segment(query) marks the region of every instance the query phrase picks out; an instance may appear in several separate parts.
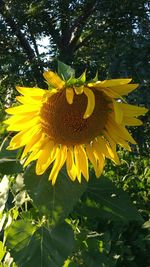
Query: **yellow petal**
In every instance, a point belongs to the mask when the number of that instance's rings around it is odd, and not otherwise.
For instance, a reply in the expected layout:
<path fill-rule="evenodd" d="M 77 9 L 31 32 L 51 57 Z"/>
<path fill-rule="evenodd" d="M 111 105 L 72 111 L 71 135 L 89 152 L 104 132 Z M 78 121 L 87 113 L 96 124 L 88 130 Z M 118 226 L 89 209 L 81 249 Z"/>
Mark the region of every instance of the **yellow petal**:
<path fill-rule="evenodd" d="M 116 132 L 112 126 L 108 125 L 106 127 L 107 132 L 110 134 L 111 139 L 115 141 L 116 144 L 118 144 L 124 148 L 130 151 L 131 151 L 131 149 L 128 143 L 129 141 L 130 140 L 126 140 L 128 139 L 122 135 L 116 135 Z"/>
<path fill-rule="evenodd" d="M 84 86 L 80 86 L 78 87 L 74 87 L 75 93 L 78 95 L 83 93 Z"/>
<path fill-rule="evenodd" d="M 148 109 L 144 107 L 140 107 L 128 104 L 120 103 L 122 111 L 123 111 L 124 116 L 126 116 L 130 117 L 144 115 L 148 110 Z"/>
<path fill-rule="evenodd" d="M 22 94 L 22 95 L 29 96 L 33 96 L 37 97 L 40 96 L 42 97 L 45 93 L 46 90 L 35 87 L 30 87 L 32 88 L 28 87 L 23 87 L 17 86 L 16 88 L 18 92 Z"/>
<path fill-rule="evenodd" d="M 73 89 L 71 88 L 66 88 L 66 99 L 68 103 L 68 104 L 72 104 L 73 103 L 74 93 Z"/>
<path fill-rule="evenodd" d="M 104 136 L 109 143 L 113 151 L 116 151 L 116 144 L 117 144 L 111 137 L 109 133 L 105 130 L 103 132 Z"/>
<path fill-rule="evenodd" d="M 136 142 L 133 138 L 129 133 L 126 128 L 122 125 L 117 124 L 116 122 L 111 119 L 112 120 L 108 120 L 106 126 L 107 129 L 108 127 L 110 131 L 115 135 L 122 138 L 123 139 L 130 142 L 130 143 L 135 144 L 136 144 Z"/>
<path fill-rule="evenodd" d="M 100 147 L 96 141 L 95 139 L 92 144 L 92 150 L 94 155 L 96 159 L 96 166 L 94 165 L 93 164 L 96 176 L 97 177 L 99 177 L 101 174 L 103 170 L 105 161 L 105 157 L 100 148 Z"/>
<path fill-rule="evenodd" d="M 123 124 L 129 126 L 139 126 L 143 124 L 144 123 L 140 120 L 136 118 L 128 117 L 124 117 L 123 120 Z"/>
<path fill-rule="evenodd" d="M 10 117 L 6 120 L 5 119 L 4 123 L 9 125 L 20 122 L 24 121 L 25 122 L 31 119 L 32 119 L 35 114 L 35 112 L 31 113 L 22 115 L 18 114 L 20 115 L 14 115 Z"/>
<path fill-rule="evenodd" d="M 102 174 L 104 167 L 105 163 L 105 159 L 104 155 L 100 155 L 97 160 L 97 167 L 95 173 L 95 174 L 97 178 L 100 177 L 101 173 Z"/>
<path fill-rule="evenodd" d="M 102 156 L 103 154 L 104 156 L 104 150 L 102 153 L 102 151 L 96 140 L 94 140 L 92 145 L 94 154 L 95 154 L 96 158 L 98 158 Z"/>
<path fill-rule="evenodd" d="M 38 126 L 40 125 L 37 125 L 33 127 L 22 131 L 18 133 L 11 139 L 8 149 L 11 150 L 19 148 L 23 146 L 29 142 L 36 131 L 38 131 L 40 127 Z"/>
<path fill-rule="evenodd" d="M 54 146 L 54 142 L 50 140 L 49 139 L 48 143 L 45 144 L 42 149 L 39 157 L 36 164 L 36 171 L 37 175 L 40 175 L 44 173 L 45 171 L 54 160 L 56 156 L 55 154 L 55 157 L 53 157 L 51 156 L 53 152 L 53 150 L 54 148 L 56 152 L 56 147 Z"/>
<path fill-rule="evenodd" d="M 119 124 L 121 124 L 121 123 L 123 119 L 123 114 L 120 104 L 114 100 L 113 99 L 113 104 L 115 117 L 115 121 Z"/>
<path fill-rule="evenodd" d="M 93 112 L 95 105 L 95 96 L 92 90 L 86 87 L 85 89 L 84 87 L 84 93 L 87 97 L 87 107 L 84 115 L 83 118 L 86 119 L 91 116 L 91 115 Z"/>
<path fill-rule="evenodd" d="M 127 85 L 123 85 L 111 87 L 112 90 L 116 93 L 122 96 L 125 95 L 127 95 L 134 90 L 140 85 L 138 84 L 125 84 Z"/>
<path fill-rule="evenodd" d="M 97 139 L 98 145 L 99 145 L 101 150 L 106 157 L 112 160 L 117 164 L 121 163 L 120 162 L 117 154 L 115 150 L 113 150 L 105 139 L 101 137 L 98 137 Z"/>
<path fill-rule="evenodd" d="M 26 161 L 25 160 L 24 167 L 26 167 L 28 165 L 30 165 L 28 164 L 35 160 L 37 160 L 40 155 L 41 151 L 39 150 L 35 151 L 33 151 L 29 156 Z"/>
<path fill-rule="evenodd" d="M 95 84 L 95 88 L 96 88 L 101 91 L 102 91 L 108 96 L 112 98 L 121 98 L 121 96 L 126 95 L 136 89 L 139 85 L 137 84 L 131 84 L 113 85 L 111 86 L 109 84 L 109 83 L 105 83 L 103 82 L 105 81 L 101 82 Z M 104 86 L 107 84 L 109 85 L 109 86 Z M 124 79 L 127 80 L 129 79 Z M 109 80 L 112 81 L 114 80 Z M 115 84 L 115 80 L 114 83 Z"/>
<path fill-rule="evenodd" d="M 21 114 L 34 112 L 38 112 L 40 109 L 39 105 L 22 105 L 18 106 L 6 109 L 6 112 L 9 114 L 13 114 L 17 115 Z"/>
<path fill-rule="evenodd" d="M 105 80 L 99 83 L 100 86 L 103 87 L 110 87 L 123 85 L 127 84 L 133 80 L 129 78 L 125 78 L 123 79 L 115 79 Z"/>
<path fill-rule="evenodd" d="M 128 150 L 129 151 L 131 151 L 131 147 L 130 146 L 126 141 L 119 137 L 114 135 L 114 134 L 111 133 L 111 135 L 109 129 L 107 133 L 107 131 L 104 131 L 104 135 L 105 135 L 110 144 L 114 151 L 116 148 L 116 144 L 118 144 L 122 147 Z"/>
<path fill-rule="evenodd" d="M 121 97 L 121 95 L 120 95 L 114 91 L 113 92 L 112 88 L 108 88 L 98 87 L 100 88 L 95 88 L 100 91 L 101 91 L 106 95 L 111 98 L 113 98 L 120 99 Z"/>
<path fill-rule="evenodd" d="M 92 145 L 88 144 L 86 147 L 86 151 L 87 155 L 95 170 L 96 172 L 97 168 L 97 160 L 94 154 L 93 150 Z"/>
<path fill-rule="evenodd" d="M 87 155 L 92 164 L 93 165 L 96 177 L 99 177 L 102 172 L 103 168 L 104 165 L 102 164 L 101 166 L 100 161 L 100 160 L 104 158 L 102 157 L 104 156 L 100 155 L 99 159 L 96 153 L 95 154 L 95 150 L 92 145 L 87 145 L 86 148 Z"/>
<path fill-rule="evenodd" d="M 55 183 L 60 170 L 63 166 L 66 160 L 67 156 L 67 148 L 66 146 L 62 146 L 59 150 L 53 166 L 53 167 L 49 176 L 49 180 L 52 180 L 52 185 L 56 184 Z"/>
<path fill-rule="evenodd" d="M 39 130 L 35 132 L 28 143 L 27 145 L 26 143 L 26 145 L 21 156 L 21 160 L 24 159 L 27 154 L 32 151 L 36 148 L 38 147 L 39 149 L 40 147 L 41 146 L 43 142 L 42 131 L 40 128 Z"/>
<path fill-rule="evenodd" d="M 76 168 L 74 161 L 74 155 L 73 150 L 72 148 L 68 148 L 67 154 L 66 165 L 67 172 L 72 181 L 74 181 L 76 178 L 77 171 Z"/>
<path fill-rule="evenodd" d="M 80 184 L 81 182 L 81 175 L 80 162 L 78 146 L 74 146 L 74 152 L 75 164 L 77 172 L 77 178 Z"/>
<path fill-rule="evenodd" d="M 40 118 L 38 116 L 36 117 L 32 117 L 34 118 L 30 119 L 27 121 L 20 120 L 20 121 L 13 123 L 6 129 L 9 131 L 21 131 L 27 129 L 36 125 L 40 122 Z"/>
<path fill-rule="evenodd" d="M 78 155 L 79 167 L 83 175 L 87 181 L 89 180 L 89 176 L 88 165 L 88 160 L 84 147 L 81 145 L 80 144 L 77 148 L 78 152 Z"/>
<path fill-rule="evenodd" d="M 42 96 L 37 97 L 39 96 L 35 97 L 37 96 L 34 97 L 30 96 L 32 97 L 26 96 L 17 96 L 16 99 L 18 101 L 22 104 L 27 104 L 27 106 L 30 102 L 32 106 L 33 105 L 35 104 L 36 105 L 41 105 L 42 104 L 42 100 L 43 96 Z"/>
<path fill-rule="evenodd" d="M 55 88 L 61 89 L 64 85 L 65 83 L 57 74 L 49 70 L 50 71 L 45 71 L 43 74 L 44 78 L 48 81 L 48 83 L 54 87 Z"/>

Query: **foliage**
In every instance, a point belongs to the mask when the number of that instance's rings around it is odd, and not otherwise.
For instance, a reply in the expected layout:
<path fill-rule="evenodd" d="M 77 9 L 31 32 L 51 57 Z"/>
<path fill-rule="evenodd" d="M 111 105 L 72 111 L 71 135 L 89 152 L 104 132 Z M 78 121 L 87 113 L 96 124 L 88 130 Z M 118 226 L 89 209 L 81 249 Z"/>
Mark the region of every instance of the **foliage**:
<path fill-rule="evenodd" d="M 122 155 L 122 163 L 119 167 L 115 167 L 109 161 L 104 173 L 104 176 L 97 180 L 91 168 L 91 178 L 89 183 L 72 183 L 65 174 L 65 169 L 61 172 L 54 188 L 48 181 L 49 171 L 41 176 L 36 176 L 34 172 L 34 164 L 28 167 L 24 175 L 18 174 L 20 171 L 19 167 L 15 175 L 5 175 L 1 183 L 5 184 L 1 193 L 1 201 L 2 205 L 1 216 L 1 226 L 4 231 L 3 244 L 1 255 L 4 267 L 9 252 L 18 266 L 64 266 L 105 266 L 113 266 L 117 267 L 128 266 L 137 266 L 149 267 L 149 257 L 147 252 L 150 247 L 150 243 L 149 239 L 150 231 L 149 216 L 150 212 L 148 203 L 150 184 L 150 175 L 149 170 L 150 162 L 148 158 L 138 156 L 120 151 Z"/>

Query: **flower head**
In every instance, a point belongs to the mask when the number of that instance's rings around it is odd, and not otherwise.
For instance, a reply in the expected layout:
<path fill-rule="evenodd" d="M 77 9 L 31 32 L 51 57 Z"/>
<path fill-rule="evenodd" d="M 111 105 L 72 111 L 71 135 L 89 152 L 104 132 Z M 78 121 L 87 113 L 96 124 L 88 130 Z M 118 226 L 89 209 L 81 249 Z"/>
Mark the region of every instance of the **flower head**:
<path fill-rule="evenodd" d="M 17 91 L 22 95 L 16 98 L 21 104 L 18 106 L 6 109 L 6 113 L 13 115 L 4 122 L 8 125 L 8 131 L 15 131 L 19 132 L 12 138 L 8 149 L 16 149 L 24 147 L 21 159 L 25 159 L 24 167 L 31 162 L 36 160 L 36 174 L 41 176 L 52 163 L 52 167 L 49 178 L 54 186 L 59 172 L 65 163 L 67 172 L 69 177 L 73 181 L 77 178 L 80 183 L 82 174 L 88 182 L 89 176 L 89 170 L 88 166 L 90 161 L 94 168 L 96 176 L 99 177 L 103 170 L 106 158 L 110 159 L 117 164 L 119 164 L 119 159 L 116 150 L 118 144 L 124 148 L 130 150 L 130 143 L 135 144 L 136 142 L 126 128 L 126 126 L 137 126 L 143 124 L 137 117 L 146 113 L 147 109 L 143 107 L 139 107 L 127 104 L 123 99 L 122 96 L 126 95 L 138 87 L 138 84 L 131 84 L 131 79 L 116 79 L 99 81 L 95 78 L 92 82 L 87 82 L 85 71 L 77 80 L 72 74 L 67 81 L 52 71 L 47 71 L 43 73 L 48 85 L 49 90 L 37 88 L 17 87 Z"/>

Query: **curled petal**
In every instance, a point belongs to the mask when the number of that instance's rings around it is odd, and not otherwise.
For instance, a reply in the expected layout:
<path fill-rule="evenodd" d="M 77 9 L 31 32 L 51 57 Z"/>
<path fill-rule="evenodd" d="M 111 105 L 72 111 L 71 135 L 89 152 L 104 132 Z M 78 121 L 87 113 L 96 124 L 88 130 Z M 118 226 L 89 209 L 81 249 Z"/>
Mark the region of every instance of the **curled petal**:
<path fill-rule="evenodd" d="M 85 89 L 84 87 L 84 93 L 87 97 L 87 107 L 85 112 L 83 118 L 86 119 L 91 116 L 91 115 L 93 112 L 95 105 L 95 96 L 92 90 L 86 87 Z"/>
<path fill-rule="evenodd" d="M 66 97 L 68 104 L 72 104 L 73 103 L 74 93 L 73 89 L 71 88 L 66 88 Z"/>

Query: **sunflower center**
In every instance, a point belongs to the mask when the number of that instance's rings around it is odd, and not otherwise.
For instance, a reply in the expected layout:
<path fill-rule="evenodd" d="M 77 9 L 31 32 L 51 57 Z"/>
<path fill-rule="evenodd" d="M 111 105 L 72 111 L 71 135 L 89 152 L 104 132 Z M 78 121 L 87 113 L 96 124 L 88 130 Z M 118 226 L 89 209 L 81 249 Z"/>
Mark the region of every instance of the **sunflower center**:
<path fill-rule="evenodd" d="M 106 98 L 103 93 L 96 90 L 93 91 L 95 96 L 95 107 L 93 112 L 89 118 L 85 119 L 83 118 L 87 105 L 87 98 L 85 94 L 78 95 L 74 95 L 73 104 L 68 104 L 65 94 L 65 89 L 51 96 L 47 100 L 43 105 L 41 109 L 41 123 L 43 131 L 48 135 L 50 139 L 53 139 L 55 143 L 66 145 L 68 146 L 80 144 L 84 144 L 88 143 L 93 140 L 96 136 L 100 135 L 101 132 L 104 128 L 107 120 L 108 114 L 108 102 Z"/>

